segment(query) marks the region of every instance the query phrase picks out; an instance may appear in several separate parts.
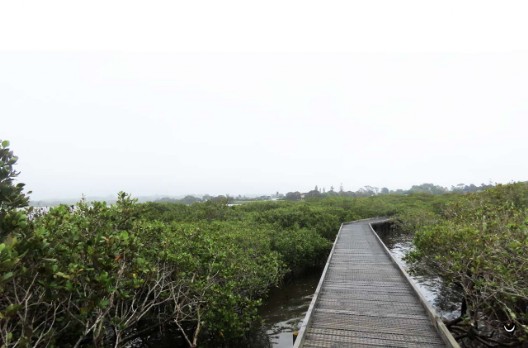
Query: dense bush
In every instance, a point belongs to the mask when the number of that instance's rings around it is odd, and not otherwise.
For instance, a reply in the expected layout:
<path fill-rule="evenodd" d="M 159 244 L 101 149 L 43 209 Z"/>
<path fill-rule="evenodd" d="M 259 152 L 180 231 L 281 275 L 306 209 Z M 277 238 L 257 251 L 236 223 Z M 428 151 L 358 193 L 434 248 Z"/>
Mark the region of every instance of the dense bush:
<path fill-rule="evenodd" d="M 23 192 L 23 184 L 16 184 L 15 157 L 5 142 L 0 142 L 0 338 L 2 347 L 51 346 L 71 347 L 88 346 L 121 346 L 156 329 L 167 327 L 177 328 L 191 347 L 206 335 L 228 338 L 240 337 L 250 328 L 256 317 L 256 311 L 270 287 L 277 286 L 288 271 L 323 264 L 341 223 L 376 216 L 395 216 L 396 224 L 408 231 L 418 230 L 415 240 L 416 249 L 411 256 L 416 265 L 426 265 L 449 282 L 458 284 L 463 288 L 472 321 L 506 319 L 518 324 L 517 339 L 528 338 L 528 313 L 522 309 L 528 305 L 528 232 L 528 190 L 525 184 L 501 186 L 483 193 L 434 195 L 423 193 L 366 197 L 314 197 L 307 201 L 258 202 L 232 206 L 223 198 L 187 205 L 161 202 L 140 204 L 121 192 L 115 205 L 108 205 L 102 202 L 81 202 L 73 207 L 59 206 L 46 213 L 40 213 L 27 208 L 28 198 Z"/>
<path fill-rule="evenodd" d="M 478 334 L 478 329 L 483 322 L 501 332 L 505 322 L 514 322 L 517 328 L 514 340 L 528 340 L 528 186 L 525 182 L 508 185 L 500 185 L 481 193 L 469 194 L 446 206 L 443 212 L 428 223 L 423 224 L 417 232 L 414 240 L 416 249 L 410 256 L 410 260 L 415 261 L 415 266 L 426 265 L 447 282 L 458 285 L 463 291 L 467 308 L 466 319 L 471 322 L 470 329 Z"/>
<path fill-rule="evenodd" d="M 116 205 L 111 206 L 98 202 L 89 204 L 82 202 L 72 209 L 66 206 L 59 206 L 31 223 L 31 229 L 12 237 L 9 245 L 18 255 L 9 272 L 2 274 L 1 324 L 3 342 L 8 346 L 19 344 L 53 344 L 63 346 L 77 346 L 87 342 L 94 346 L 117 345 L 135 336 L 140 327 L 158 326 L 170 323 L 178 326 L 187 337 L 190 345 L 195 345 L 202 328 L 225 335 L 239 335 L 247 329 L 255 317 L 260 300 L 270 286 L 276 285 L 285 271 L 279 253 L 273 250 L 269 231 L 255 229 L 237 222 L 204 224 L 187 223 L 169 224 L 141 219 L 138 214 L 137 204 L 122 193 Z"/>
<path fill-rule="evenodd" d="M 287 228 L 255 217 L 261 214 L 260 206 L 244 210 L 230 207 L 226 201 L 218 200 L 186 206 L 178 204 L 158 203 L 139 204 L 124 193 L 120 193 L 116 204 L 108 205 L 103 202 L 81 202 L 74 206 L 57 206 L 44 214 L 25 208 L 29 200 L 23 193 L 23 184 L 14 184 L 16 158 L 8 148 L 9 143 L 3 142 L 1 150 L 0 215 L 0 337 L 3 347 L 48 346 L 74 347 L 83 346 L 122 346 L 131 340 L 162 326 L 177 327 L 190 346 L 195 346 L 204 332 L 217 337 L 237 337 L 245 333 L 254 321 L 258 307 L 269 288 L 278 284 L 288 269 L 317 264 L 326 257 L 331 243 L 320 235 L 329 233 L 329 219 L 319 213 L 320 221 L 313 218 L 307 223 L 303 221 L 307 214 L 299 217 L 302 228 L 295 224 Z"/>
<path fill-rule="evenodd" d="M 323 237 L 333 240 L 340 226 L 341 222 L 337 216 L 333 214 L 333 210 L 326 207 L 317 206 L 306 203 L 297 203 L 297 204 L 266 211 L 261 213 L 256 216 L 256 222 L 263 223 L 273 224 L 280 229 L 296 229 L 298 228 L 313 229 Z"/>

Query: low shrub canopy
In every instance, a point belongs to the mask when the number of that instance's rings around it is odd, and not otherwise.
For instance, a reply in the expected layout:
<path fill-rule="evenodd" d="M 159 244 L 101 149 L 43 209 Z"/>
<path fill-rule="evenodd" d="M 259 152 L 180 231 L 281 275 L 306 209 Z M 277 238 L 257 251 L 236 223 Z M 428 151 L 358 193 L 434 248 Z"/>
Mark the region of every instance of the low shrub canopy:
<path fill-rule="evenodd" d="M 24 184 L 14 183 L 18 173 L 13 169 L 17 159 L 5 141 L 0 145 L 0 337 L 3 347 L 26 346 L 120 346 L 157 328 L 169 326 L 177 328 L 192 347 L 204 336 L 227 339 L 241 336 L 250 328 L 256 317 L 257 309 L 270 288 L 278 285 L 285 275 L 293 270 L 323 265 L 341 222 L 377 216 L 395 216 L 394 221 L 404 230 L 417 231 L 415 239 L 416 248 L 410 257 L 416 265 L 427 265 L 449 282 L 461 284 L 472 313 L 490 318 L 508 318 L 523 328 L 526 336 L 527 313 L 522 310 L 527 304 L 528 256 L 528 190 L 526 184 L 504 185 L 480 193 L 435 195 L 421 192 L 404 195 L 382 195 L 369 197 L 317 196 L 304 201 L 259 202 L 230 207 L 226 198 L 187 205 L 161 202 L 140 204 L 125 193 L 119 193 L 116 204 L 80 201 L 76 206 L 58 206 L 45 213 L 28 207 L 28 198 L 23 192 Z"/>

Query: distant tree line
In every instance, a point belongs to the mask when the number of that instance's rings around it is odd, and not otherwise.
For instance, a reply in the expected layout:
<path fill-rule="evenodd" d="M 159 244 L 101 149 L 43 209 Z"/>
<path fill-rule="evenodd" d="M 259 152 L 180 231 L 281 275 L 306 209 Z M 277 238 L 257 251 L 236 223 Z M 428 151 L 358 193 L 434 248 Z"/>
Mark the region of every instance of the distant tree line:
<path fill-rule="evenodd" d="M 380 195 L 397 194 L 401 195 L 421 193 L 430 194 L 461 193 L 468 193 L 481 192 L 494 186 L 493 184 L 481 184 L 479 187 L 473 184 L 467 185 L 462 183 L 449 188 L 429 183 L 424 183 L 420 185 L 414 185 L 408 190 L 399 189 L 395 190 L 390 190 L 386 187 L 380 188 L 368 185 L 363 187 L 356 191 L 345 191 L 341 184 L 339 191 L 335 191 L 333 185 L 328 192 L 325 188 L 320 189 L 316 184 L 314 189 L 305 193 L 302 193 L 298 191 L 285 193 L 284 199 L 293 201 L 305 199 L 313 199 L 338 196 L 345 197 L 367 197 Z"/>
<path fill-rule="evenodd" d="M 297 201 L 305 199 L 316 199 L 330 197 L 368 197 L 380 195 L 390 195 L 388 194 L 403 195 L 421 193 L 428 194 L 463 193 L 470 193 L 481 192 L 493 187 L 493 184 L 482 184 L 478 186 L 471 184 L 467 185 L 462 183 L 449 188 L 429 183 L 425 183 L 418 185 L 414 185 L 410 188 L 406 190 L 400 189 L 390 190 L 386 187 L 379 188 L 373 186 L 367 185 L 355 191 L 345 191 L 342 184 L 337 192 L 332 185 L 327 192 L 326 188 L 320 188 L 316 185 L 314 189 L 303 193 L 299 191 L 290 192 L 283 194 L 277 192 L 271 195 L 265 195 L 254 197 L 249 197 L 240 195 L 236 196 L 224 195 L 213 196 L 207 194 L 202 196 L 188 195 L 182 198 L 165 197 L 155 200 L 155 202 L 164 203 L 175 203 L 189 205 L 196 203 L 209 201 L 216 202 L 225 202 L 229 204 L 234 204 L 255 201 L 261 201 L 282 199 L 290 201 Z"/>

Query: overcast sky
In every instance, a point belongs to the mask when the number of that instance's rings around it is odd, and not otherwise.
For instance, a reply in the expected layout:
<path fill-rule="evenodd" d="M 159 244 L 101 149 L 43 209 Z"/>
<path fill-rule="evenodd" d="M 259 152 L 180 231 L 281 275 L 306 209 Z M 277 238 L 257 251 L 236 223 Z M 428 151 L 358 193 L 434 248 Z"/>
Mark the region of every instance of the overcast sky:
<path fill-rule="evenodd" d="M 252 194 L 311 190 L 315 185 L 355 190 L 366 185 L 396 189 L 427 182 L 445 186 L 528 180 L 527 142 L 528 110 L 528 5 L 523 1 L 246 1 L 47 1 L 7 1 L 0 3 L 0 139 L 8 139 L 19 160 L 20 179 L 31 191 L 34 200 L 114 195 L 122 189 L 135 195 Z"/>

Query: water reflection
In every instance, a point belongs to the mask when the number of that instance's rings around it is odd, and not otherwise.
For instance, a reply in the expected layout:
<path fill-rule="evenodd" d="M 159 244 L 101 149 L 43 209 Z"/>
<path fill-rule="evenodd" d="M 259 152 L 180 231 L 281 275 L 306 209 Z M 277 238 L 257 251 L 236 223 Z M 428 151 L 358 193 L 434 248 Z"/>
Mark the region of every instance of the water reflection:
<path fill-rule="evenodd" d="M 261 309 L 260 314 L 263 320 L 262 330 L 264 334 L 268 341 L 268 345 L 252 345 L 252 347 L 258 347 L 291 348 L 293 345 L 293 332 L 299 329 L 303 319 L 311 301 L 321 275 L 321 270 L 314 270 L 301 276 L 295 278 L 278 289 L 274 289 Z"/>

